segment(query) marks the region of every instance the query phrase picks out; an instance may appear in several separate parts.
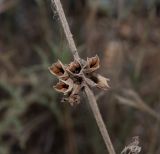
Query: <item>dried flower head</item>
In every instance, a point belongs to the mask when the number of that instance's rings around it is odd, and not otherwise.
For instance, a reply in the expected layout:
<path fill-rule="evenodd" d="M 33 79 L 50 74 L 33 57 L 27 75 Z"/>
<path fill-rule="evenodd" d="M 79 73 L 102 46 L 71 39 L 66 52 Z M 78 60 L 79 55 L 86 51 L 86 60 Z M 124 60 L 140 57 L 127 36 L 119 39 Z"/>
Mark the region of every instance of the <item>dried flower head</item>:
<path fill-rule="evenodd" d="M 59 59 L 56 63 L 52 64 L 51 68 L 50 66 L 49 68 L 50 72 L 54 75 L 59 78 L 67 76 L 65 69 L 65 67 Z"/>
<path fill-rule="evenodd" d="M 61 80 L 59 80 L 59 82 L 54 86 L 55 90 L 64 94 L 65 95 L 66 95 L 72 91 L 73 85 L 73 81 L 70 79 L 69 79 L 65 81 Z"/>
<path fill-rule="evenodd" d="M 79 104 L 80 100 L 80 96 L 79 95 L 81 91 L 83 86 L 86 84 L 90 86 L 91 87 L 97 87 L 105 90 L 109 88 L 108 81 L 110 80 L 94 72 L 100 67 L 100 61 L 98 56 L 96 55 L 95 57 L 87 58 L 87 61 L 83 60 L 84 59 L 76 60 L 76 59 L 69 64 L 68 65 L 63 65 L 59 60 L 55 63 L 49 68 L 50 72 L 54 75 L 59 79 L 59 82 L 54 86 L 55 90 L 64 94 L 65 98 L 63 98 L 63 101 L 68 101 L 71 105 L 78 104 Z"/>
<path fill-rule="evenodd" d="M 96 71 L 100 66 L 100 61 L 98 56 L 96 54 L 96 56 L 89 58 L 87 58 L 87 62 L 85 68 L 84 66 L 84 70 L 86 73 L 90 73 Z"/>

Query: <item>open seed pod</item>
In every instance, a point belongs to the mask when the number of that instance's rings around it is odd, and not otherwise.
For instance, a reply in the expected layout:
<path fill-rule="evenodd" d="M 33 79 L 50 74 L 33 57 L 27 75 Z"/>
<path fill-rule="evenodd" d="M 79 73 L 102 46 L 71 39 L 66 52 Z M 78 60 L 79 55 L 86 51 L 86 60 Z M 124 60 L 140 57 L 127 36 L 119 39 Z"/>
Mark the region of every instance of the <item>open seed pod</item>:
<path fill-rule="evenodd" d="M 91 73 L 97 70 L 100 66 L 100 61 L 98 56 L 96 54 L 96 56 L 89 58 L 87 58 L 87 62 L 85 67 L 84 68 L 84 72 L 87 73 Z"/>
<path fill-rule="evenodd" d="M 72 91 L 73 87 L 73 82 L 69 77 L 69 79 L 65 81 L 61 80 L 59 80 L 59 82 L 54 86 L 55 90 L 64 94 L 65 95 L 66 95 Z"/>
<path fill-rule="evenodd" d="M 52 64 L 51 68 L 50 66 L 49 68 L 50 72 L 54 75 L 59 78 L 63 78 L 68 79 L 67 76 L 68 76 L 66 70 L 65 72 L 65 67 L 59 59 L 56 63 Z"/>
<path fill-rule="evenodd" d="M 80 74 L 82 69 L 81 64 L 76 60 L 75 60 L 69 64 L 66 69 L 66 71 L 70 73 L 71 75 L 75 76 Z"/>
<path fill-rule="evenodd" d="M 80 97 L 79 95 L 81 91 L 86 84 L 91 87 L 97 87 L 105 90 L 109 88 L 108 81 L 110 80 L 100 75 L 95 73 L 95 72 L 100 66 L 100 61 L 98 56 L 97 55 L 91 58 L 87 58 L 87 61 L 80 59 L 79 60 L 75 59 L 68 65 L 67 66 L 62 64 L 59 60 L 55 63 L 49 68 L 50 72 L 54 75 L 59 79 L 59 82 L 54 86 L 55 90 L 64 94 L 64 96 L 62 100 L 63 102 L 67 101 L 72 105 L 81 103 L 80 102 Z"/>
<path fill-rule="evenodd" d="M 90 80 L 93 81 L 89 83 L 91 84 L 92 82 L 93 86 L 95 86 L 101 89 L 106 90 L 109 88 L 108 81 L 110 80 L 98 74 L 97 74 L 95 75 L 90 76 Z"/>

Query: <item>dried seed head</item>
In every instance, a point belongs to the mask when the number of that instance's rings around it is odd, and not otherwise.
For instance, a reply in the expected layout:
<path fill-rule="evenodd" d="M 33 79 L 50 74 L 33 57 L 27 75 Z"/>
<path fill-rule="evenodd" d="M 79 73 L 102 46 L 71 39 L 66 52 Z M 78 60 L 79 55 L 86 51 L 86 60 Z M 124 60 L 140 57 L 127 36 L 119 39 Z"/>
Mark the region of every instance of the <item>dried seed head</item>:
<path fill-rule="evenodd" d="M 91 76 L 90 79 L 95 83 L 96 87 L 97 87 L 104 90 L 108 89 L 109 88 L 108 81 L 110 80 L 98 74 L 95 75 Z"/>
<path fill-rule="evenodd" d="M 76 75 L 80 73 L 82 68 L 80 63 L 76 60 L 74 60 L 74 61 L 70 63 L 66 69 L 67 71 L 73 75 Z"/>
<path fill-rule="evenodd" d="M 61 80 L 59 80 L 59 81 L 56 85 L 55 87 L 54 85 L 55 90 L 64 94 L 65 95 L 66 95 L 72 91 L 73 87 L 73 81 L 70 79 L 69 79 L 65 81 Z"/>
<path fill-rule="evenodd" d="M 91 58 L 87 58 L 87 63 L 85 67 L 84 68 L 84 72 L 86 73 L 90 73 L 96 71 L 100 66 L 100 61 L 98 56 L 97 55 Z"/>
<path fill-rule="evenodd" d="M 67 76 L 65 69 L 65 67 L 59 59 L 56 63 L 52 64 L 51 68 L 50 66 L 49 68 L 50 72 L 54 75 L 59 78 Z"/>
<path fill-rule="evenodd" d="M 57 62 L 52 65 L 49 69 L 52 74 L 56 76 L 59 80 L 55 87 L 54 85 L 55 90 L 64 94 L 64 96 L 63 101 L 67 101 L 72 105 L 81 103 L 80 102 L 80 98 L 79 94 L 82 89 L 86 84 L 90 86 L 91 87 L 97 87 L 105 90 L 109 88 L 108 81 L 110 80 L 100 75 L 95 73 L 95 72 L 100 66 L 100 61 L 98 56 L 97 55 L 91 58 L 87 58 L 87 61 L 86 61 L 82 59 L 76 60 L 76 59 L 67 66 L 63 65 L 61 61 L 58 60 Z"/>

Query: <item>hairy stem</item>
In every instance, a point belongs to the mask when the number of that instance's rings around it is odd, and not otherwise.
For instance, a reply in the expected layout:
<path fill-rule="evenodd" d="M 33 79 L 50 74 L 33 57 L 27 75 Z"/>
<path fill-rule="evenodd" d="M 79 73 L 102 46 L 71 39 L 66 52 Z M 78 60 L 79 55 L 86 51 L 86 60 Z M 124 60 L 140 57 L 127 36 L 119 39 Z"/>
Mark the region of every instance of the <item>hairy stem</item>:
<path fill-rule="evenodd" d="M 60 0 L 51 0 L 51 3 L 54 4 L 55 4 L 56 9 L 58 13 L 61 23 L 65 33 L 65 35 L 69 44 L 70 49 L 73 55 L 76 59 L 79 59 L 79 57 L 75 43 L 71 32 L 67 21 L 65 15 L 65 14 L 62 7 Z"/>
<path fill-rule="evenodd" d="M 114 149 L 108 133 L 101 115 L 99 109 L 97 105 L 96 99 L 93 93 L 90 88 L 86 85 L 85 86 L 85 91 L 88 98 L 89 104 L 91 108 L 93 113 L 102 136 L 104 140 L 106 146 L 109 152 L 109 154 L 115 154 L 115 150 Z M 71 51 L 75 59 L 79 60 L 80 58 L 78 54 L 76 46 L 71 32 L 67 21 L 61 4 L 60 0 L 51 0 L 52 5 L 54 5 L 54 3 L 58 14 L 63 28 L 69 45 Z"/>

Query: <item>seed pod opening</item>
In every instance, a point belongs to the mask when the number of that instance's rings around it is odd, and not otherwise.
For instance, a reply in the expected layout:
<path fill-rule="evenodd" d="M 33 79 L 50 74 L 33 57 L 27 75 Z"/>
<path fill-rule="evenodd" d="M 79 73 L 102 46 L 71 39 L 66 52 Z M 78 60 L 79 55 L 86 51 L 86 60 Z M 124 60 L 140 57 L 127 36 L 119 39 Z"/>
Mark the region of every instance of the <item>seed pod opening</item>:
<path fill-rule="evenodd" d="M 66 71 L 65 73 L 65 67 L 59 59 L 56 63 L 52 64 L 51 68 L 50 66 L 49 68 L 50 72 L 54 75 L 58 77 L 62 77 L 65 76 Z"/>
<path fill-rule="evenodd" d="M 96 71 L 100 66 L 100 61 L 98 56 L 96 54 L 96 56 L 89 58 L 87 58 L 87 63 L 85 67 L 84 68 L 84 72 L 86 73 L 90 73 Z"/>
<path fill-rule="evenodd" d="M 76 74 L 75 75 L 80 73 L 82 68 L 80 64 L 77 60 L 75 60 L 69 64 L 66 70 L 72 74 Z"/>
<path fill-rule="evenodd" d="M 54 86 L 55 90 L 64 94 L 65 95 L 66 95 L 72 91 L 73 87 L 73 81 L 70 79 L 66 80 L 68 81 L 59 80 L 59 82 Z"/>

